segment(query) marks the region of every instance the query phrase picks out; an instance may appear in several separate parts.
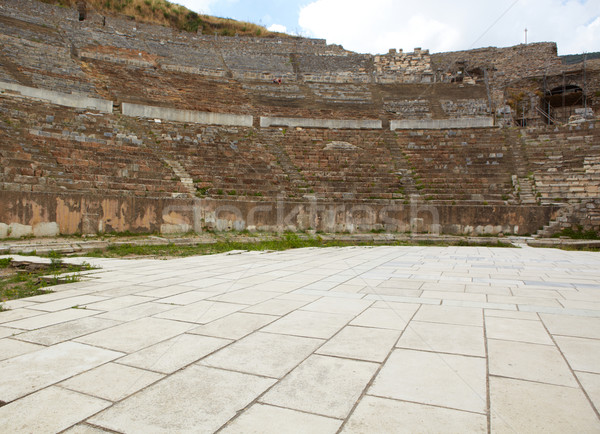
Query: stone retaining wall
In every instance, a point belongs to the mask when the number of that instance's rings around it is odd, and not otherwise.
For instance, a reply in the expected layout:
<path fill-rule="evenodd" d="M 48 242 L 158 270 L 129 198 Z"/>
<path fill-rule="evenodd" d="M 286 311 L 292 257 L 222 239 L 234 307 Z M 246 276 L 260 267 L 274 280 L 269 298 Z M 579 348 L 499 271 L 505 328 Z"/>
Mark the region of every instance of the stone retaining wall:
<path fill-rule="evenodd" d="M 31 98 L 40 99 L 55 104 L 69 107 L 96 110 L 106 113 L 112 113 L 113 107 L 113 102 L 111 101 L 94 98 L 90 98 L 84 95 L 62 93 L 46 89 L 34 88 L 13 83 L 4 82 L 0 82 L 0 89 L 7 91 L 17 92 L 23 96 Z"/>
<path fill-rule="evenodd" d="M 127 116 L 140 117 L 155 119 L 160 119 L 179 122 L 185 122 L 212 125 L 234 126 L 251 127 L 253 123 L 253 117 L 248 115 L 239 115 L 219 113 L 202 112 L 161 107 L 142 105 L 123 102 L 122 105 L 122 113 Z"/>
<path fill-rule="evenodd" d="M 340 129 L 382 129 L 382 120 L 349 120 L 327 119 L 292 118 L 272 117 L 268 117 L 260 116 L 260 126 L 264 128 L 267 127 L 292 127 L 315 128 Z"/>
<path fill-rule="evenodd" d="M 494 119 L 491 117 L 480 117 L 478 118 L 439 119 L 399 120 L 394 120 L 390 121 L 390 126 L 391 130 L 404 129 L 442 129 L 465 128 L 477 128 L 494 127 Z"/>
<path fill-rule="evenodd" d="M 199 199 L 158 199 L 122 197 L 12 192 L 3 191 L 0 203 L 0 237 L 16 237 L 33 235 L 50 236 L 73 234 L 91 234 L 129 231 L 139 233 L 175 233 L 210 230 L 225 231 L 229 230 L 300 231 L 311 229 L 329 232 L 365 232 L 382 229 L 393 232 L 414 232 L 444 234 L 495 234 L 499 233 L 522 234 L 534 232 L 551 219 L 558 210 L 552 206 L 471 206 L 433 205 L 418 201 L 407 204 L 391 202 L 379 204 L 311 201 L 298 202 L 279 200 L 264 202 Z"/>

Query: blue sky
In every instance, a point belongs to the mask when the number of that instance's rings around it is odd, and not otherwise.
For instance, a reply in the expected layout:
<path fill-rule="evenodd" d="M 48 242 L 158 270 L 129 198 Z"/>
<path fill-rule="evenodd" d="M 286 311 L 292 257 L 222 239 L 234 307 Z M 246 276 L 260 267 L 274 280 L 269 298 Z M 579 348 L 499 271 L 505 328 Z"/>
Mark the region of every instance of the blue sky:
<path fill-rule="evenodd" d="M 458 2 L 443 0 L 367 0 L 174 0 L 193 10 L 202 13 L 257 23 L 266 27 L 308 37 L 323 38 L 329 43 L 343 45 L 346 49 L 358 52 L 375 54 L 388 52 L 389 48 L 401 48 L 409 52 L 415 47 L 421 47 L 432 52 L 463 50 L 487 46 L 510 46 L 525 42 L 525 27 L 528 42 L 554 41 L 558 44 L 559 54 L 565 54 L 600 51 L 600 0 L 465 0 Z"/>

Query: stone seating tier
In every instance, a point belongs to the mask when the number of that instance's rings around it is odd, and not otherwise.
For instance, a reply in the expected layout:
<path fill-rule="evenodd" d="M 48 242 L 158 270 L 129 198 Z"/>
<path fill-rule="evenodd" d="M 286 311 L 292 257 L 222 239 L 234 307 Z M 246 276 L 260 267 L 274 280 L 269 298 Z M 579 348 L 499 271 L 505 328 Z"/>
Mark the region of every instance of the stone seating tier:
<path fill-rule="evenodd" d="M 510 173 L 514 173 L 514 162 L 507 144 L 501 130 L 477 129 L 467 130 L 436 130 L 398 133 L 398 140 L 405 143 L 403 154 L 415 173 L 417 188 L 427 200 L 461 200 L 502 201 L 507 199 L 512 190 Z"/>
<path fill-rule="evenodd" d="M 136 119 L 113 114 L 104 114 L 52 105 L 4 94 L 0 99 L 2 173 L 0 179 L 4 190 L 42 191 L 47 192 L 73 191 L 154 197 L 171 197 L 175 195 L 222 198 L 250 198 L 258 200 L 280 197 L 304 200 L 308 197 L 336 200 L 409 200 L 414 193 L 429 201 L 443 203 L 501 203 L 516 197 L 511 177 L 520 172 L 534 180 L 535 188 L 543 202 L 597 197 L 600 180 L 598 128 L 570 128 L 530 130 L 521 141 L 516 130 L 486 129 L 397 131 L 219 127 Z M 521 158 L 516 158 L 516 148 L 524 151 Z M 174 168 L 169 161 L 175 161 L 182 169 Z"/>
<path fill-rule="evenodd" d="M 185 191 L 179 179 L 174 177 L 170 169 L 154 153 L 131 135 L 120 133 L 116 118 L 109 116 L 104 117 L 75 110 L 19 99 L 2 98 L 2 122 L 0 148 L 3 170 L 0 174 L 0 182 L 5 190 L 56 192 L 64 191 L 99 192 L 121 195 L 136 195 L 148 197 L 170 197 Z"/>
<path fill-rule="evenodd" d="M 591 128 L 595 124 L 584 124 L 584 125 L 556 128 L 524 130 L 522 139 L 525 146 L 531 176 L 534 180 L 536 189 L 543 203 L 592 199 L 597 198 L 600 194 L 600 161 L 597 156 L 600 151 L 600 132 L 598 128 Z"/>

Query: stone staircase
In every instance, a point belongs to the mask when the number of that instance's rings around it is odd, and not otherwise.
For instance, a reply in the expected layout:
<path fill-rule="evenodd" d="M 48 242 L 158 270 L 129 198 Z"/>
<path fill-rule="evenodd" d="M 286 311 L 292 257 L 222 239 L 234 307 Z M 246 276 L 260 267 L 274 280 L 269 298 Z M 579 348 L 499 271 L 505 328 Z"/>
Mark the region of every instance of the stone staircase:
<path fill-rule="evenodd" d="M 533 174 L 529 175 L 528 170 L 529 166 L 526 153 L 523 148 L 525 145 L 523 139 L 517 136 L 518 132 L 512 131 L 505 131 L 506 142 L 511 145 L 510 147 L 512 151 L 514 162 L 514 169 L 516 174 L 512 176 L 512 180 L 514 191 L 513 203 L 530 204 L 538 204 L 537 194 L 533 180 Z"/>
<path fill-rule="evenodd" d="M 310 188 L 306 180 L 300 173 L 300 169 L 295 166 L 288 155 L 280 146 L 276 141 L 272 141 L 267 146 L 271 153 L 276 156 L 278 164 L 280 165 L 284 172 L 288 177 L 289 182 L 295 191 L 288 191 L 289 196 L 294 196 L 296 192 L 300 195 L 304 195 L 309 193 Z"/>
<path fill-rule="evenodd" d="M 551 220 L 548 224 L 545 225 L 533 236 L 537 238 L 542 237 L 550 237 L 561 230 L 565 223 L 567 223 L 570 215 L 575 211 L 576 205 L 574 204 L 567 204 L 562 207 L 557 213 L 555 218 Z"/>
<path fill-rule="evenodd" d="M 402 195 L 405 198 L 414 197 L 418 198 L 420 196 L 419 191 L 415 186 L 414 172 L 410 167 L 407 157 L 402 151 L 398 143 L 398 139 L 393 131 L 387 131 L 383 133 L 384 143 L 391 155 L 395 165 L 395 170 L 400 179 Z"/>
<path fill-rule="evenodd" d="M 180 163 L 174 160 L 170 159 L 162 159 L 173 171 L 187 192 L 190 196 L 194 196 L 196 191 L 192 177 L 191 177 Z M 172 193 L 172 197 L 184 197 L 187 195 L 184 193 Z"/>

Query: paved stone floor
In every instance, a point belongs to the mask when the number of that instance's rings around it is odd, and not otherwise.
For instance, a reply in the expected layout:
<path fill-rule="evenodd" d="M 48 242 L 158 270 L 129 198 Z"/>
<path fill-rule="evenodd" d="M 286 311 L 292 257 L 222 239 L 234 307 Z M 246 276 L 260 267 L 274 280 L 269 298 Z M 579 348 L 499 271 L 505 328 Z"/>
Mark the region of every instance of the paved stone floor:
<path fill-rule="evenodd" d="M 600 253 L 527 248 L 512 249 L 463 247 L 355 247 L 332 249 L 305 249 L 271 253 L 250 252 L 167 260 L 86 259 L 103 268 L 92 273 L 89 280 L 55 287 L 56 292 L 6 303 L 11 310 L 0 313 L 0 401 L 0 433 L 60 432 L 77 433 L 123 432 L 327 433 L 418 432 L 600 432 Z"/>

